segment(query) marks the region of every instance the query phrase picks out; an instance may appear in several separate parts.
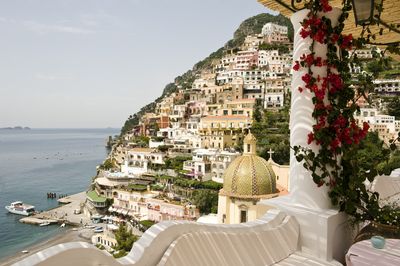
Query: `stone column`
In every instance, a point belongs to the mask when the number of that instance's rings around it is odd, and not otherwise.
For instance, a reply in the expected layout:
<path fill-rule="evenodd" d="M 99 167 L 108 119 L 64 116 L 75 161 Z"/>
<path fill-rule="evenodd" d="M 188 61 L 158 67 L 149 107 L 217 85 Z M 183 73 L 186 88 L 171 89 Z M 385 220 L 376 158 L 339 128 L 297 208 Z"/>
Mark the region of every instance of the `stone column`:
<path fill-rule="evenodd" d="M 291 102 L 290 127 L 290 143 L 292 147 L 299 145 L 303 147 L 310 148 L 317 153 L 319 147 L 315 144 L 307 145 L 307 135 L 312 131 L 312 127 L 315 123 L 315 119 L 311 116 L 315 105 L 312 102 L 313 95 L 309 90 L 305 89 L 301 92 L 297 89 L 300 87 L 304 88 L 305 83 L 302 81 L 302 77 L 308 70 L 301 67 L 299 71 L 293 71 L 291 90 L 292 95 Z M 290 185 L 289 190 L 293 199 L 296 203 L 307 207 L 321 209 L 326 209 L 331 207 L 330 200 L 328 194 L 328 189 L 325 185 L 317 189 L 317 185 L 313 182 L 310 171 L 306 170 L 303 166 L 303 162 L 297 162 L 293 150 L 291 150 L 290 159 Z M 302 55 L 311 53 L 309 48 L 312 43 L 312 39 L 308 37 L 304 39 L 299 35 L 302 27 L 300 23 L 307 15 L 310 10 L 302 10 L 293 14 L 291 19 L 294 29 L 293 61 L 299 61 Z M 315 57 L 327 58 L 327 45 L 322 44 L 315 42 L 314 47 Z M 336 24 L 341 13 L 340 9 L 334 8 L 331 12 L 321 14 L 331 19 L 333 27 Z M 313 67 L 312 71 L 315 78 L 319 75 L 324 77 L 326 72 L 326 67 Z"/>
<path fill-rule="evenodd" d="M 264 204 L 269 206 L 273 206 L 296 218 L 300 226 L 299 250 L 304 253 L 320 258 L 326 261 L 332 261 L 334 260 L 344 262 L 344 256 L 347 249 L 351 243 L 351 236 L 347 221 L 347 216 L 331 206 L 327 187 L 318 187 L 313 181 L 310 172 L 303 167 L 303 162 L 297 162 L 292 151 L 290 161 L 289 195 L 262 201 L 260 204 Z M 315 145 L 307 145 L 307 136 L 312 130 L 312 126 L 315 122 L 312 114 L 314 107 L 311 93 L 305 90 L 300 94 L 298 87 L 304 87 L 304 83 L 301 78 L 304 74 L 304 70 L 300 69 L 300 71 L 293 71 L 292 84 L 292 95 L 290 125 L 290 138 L 291 146 L 299 145 L 303 147 L 311 148 L 316 152 L 319 148 Z M 308 10 L 302 10 L 295 13 L 291 18 L 294 28 L 294 43 L 293 60 L 298 60 L 301 55 L 310 53 L 309 48 L 312 41 L 310 38 L 303 39 L 299 34 L 301 29 L 300 23 L 307 16 Z M 315 55 L 325 59 L 327 51 L 327 46 L 317 43 L 314 47 Z M 338 18 L 340 14 L 340 10 L 335 8 L 330 12 L 323 15 L 331 19 L 334 26 L 337 22 Z M 324 74 L 324 68 L 313 68 L 314 75 Z"/>

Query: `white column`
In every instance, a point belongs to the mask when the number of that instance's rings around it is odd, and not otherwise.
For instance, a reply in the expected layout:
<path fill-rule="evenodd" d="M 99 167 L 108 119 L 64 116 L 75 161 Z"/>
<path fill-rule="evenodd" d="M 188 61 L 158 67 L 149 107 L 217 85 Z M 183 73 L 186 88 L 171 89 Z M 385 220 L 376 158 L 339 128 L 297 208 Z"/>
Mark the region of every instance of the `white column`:
<path fill-rule="evenodd" d="M 308 70 L 301 67 L 299 71 L 293 71 L 291 90 L 292 94 L 291 103 L 290 126 L 290 143 L 292 147 L 299 145 L 303 147 L 311 148 L 314 152 L 318 153 L 318 146 L 314 144 L 307 144 L 307 135 L 312 131 L 312 127 L 315 123 L 315 119 L 311 116 L 315 105 L 312 102 L 313 95 L 310 91 L 305 89 L 301 92 L 297 89 L 300 87 L 304 88 L 304 83 L 301 78 Z M 303 162 L 297 162 L 292 149 L 290 156 L 290 185 L 289 190 L 294 203 L 310 208 L 327 209 L 332 207 L 330 201 L 328 194 L 328 188 L 325 186 L 319 187 L 313 182 L 310 171 L 306 170 L 303 166 Z M 312 43 L 312 39 L 308 37 L 304 39 L 299 35 L 302 27 L 300 23 L 307 15 L 310 10 L 302 10 L 293 14 L 291 19 L 294 29 L 293 61 L 299 61 L 302 55 L 311 53 L 309 48 Z M 322 44 L 315 42 L 314 47 L 315 57 L 321 57 L 323 60 L 327 58 L 327 45 Z M 322 14 L 331 19 L 333 27 L 335 26 L 341 13 L 340 9 L 335 8 L 330 12 Z M 321 76 L 325 76 L 326 71 L 326 67 L 312 67 L 313 77 Z"/>

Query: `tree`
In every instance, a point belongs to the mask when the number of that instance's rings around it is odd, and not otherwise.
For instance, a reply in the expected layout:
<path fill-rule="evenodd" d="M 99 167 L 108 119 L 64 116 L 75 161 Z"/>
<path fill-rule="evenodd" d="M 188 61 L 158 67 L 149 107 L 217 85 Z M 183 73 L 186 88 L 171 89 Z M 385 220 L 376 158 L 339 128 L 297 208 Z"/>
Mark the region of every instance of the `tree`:
<path fill-rule="evenodd" d="M 400 120 L 400 98 L 398 95 L 391 100 L 387 106 L 387 110 L 389 115 L 394 116 L 395 116 L 396 120 Z"/>
<path fill-rule="evenodd" d="M 191 156 L 177 156 L 173 158 L 169 158 L 165 160 L 165 165 L 166 169 L 173 169 L 178 172 L 179 171 L 183 169 L 183 165 L 184 161 L 191 160 Z"/>
<path fill-rule="evenodd" d="M 138 237 L 130 232 L 128 230 L 126 225 L 120 224 L 120 225 L 118 229 L 115 233 L 115 238 L 117 242 L 117 245 L 113 248 L 117 251 L 115 256 L 120 257 L 125 255 L 130 251 L 132 247 L 134 242 L 137 241 Z"/>
<path fill-rule="evenodd" d="M 388 158 L 390 151 L 383 147 L 384 143 L 379 137 L 377 132 L 369 132 L 364 140 L 361 142 L 356 154 L 356 158 L 353 158 L 358 161 L 358 165 L 361 170 L 367 171 L 375 168 L 375 166 L 386 161 L 386 158 Z"/>
<path fill-rule="evenodd" d="M 262 120 L 262 106 L 261 99 L 256 99 L 256 105 L 255 103 L 254 108 L 253 115 L 254 121 L 259 122 Z"/>
<path fill-rule="evenodd" d="M 206 214 L 212 213 L 216 213 L 218 208 L 218 192 L 210 190 L 205 189 L 203 190 L 199 190 L 195 191 L 194 197 L 193 200 L 197 208 L 199 208 L 200 212 Z"/>
<path fill-rule="evenodd" d="M 253 134 L 256 136 L 257 140 L 258 148 L 260 152 L 260 156 L 266 159 L 269 159 L 269 154 L 267 153 L 270 148 L 274 151 L 273 158 L 274 161 L 279 164 L 289 164 L 290 145 L 289 144 L 289 111 L 285 108 L 275 112 L 269 111 L 265 112 L 262 120 L 258 122 L 254 121 L 251 129 Z"/>
<path fill-rule="evenodd" d="M 112 160 L 113 159 L 108 158 L 108 160 L 107 158 L 101 166 L 100 164 L 100 168 L 105 170 L 109 170 L 115 167 L 115 165 Z"/>
<path fill-rule="evenodd" d="M 156 148 L 161 152 L 165 152 L 169 150 L 168 149 L 175 147 L 172 145 L 161 145 Z"/>

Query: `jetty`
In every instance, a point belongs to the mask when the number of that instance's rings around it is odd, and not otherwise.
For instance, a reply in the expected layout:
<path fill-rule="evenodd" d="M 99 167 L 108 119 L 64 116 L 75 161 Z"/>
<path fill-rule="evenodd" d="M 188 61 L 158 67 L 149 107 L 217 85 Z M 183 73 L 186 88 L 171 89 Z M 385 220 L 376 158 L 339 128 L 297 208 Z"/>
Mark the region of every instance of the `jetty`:
<path fill-rule="evenodd" d="M 36 224 L 38 225 L 47 222 L 51 224 L 58 223 L 60 224 L 65 223 L 65 224 L 77 226 L 91 223 L 90 218 L 83 213 L 77 214 L 74 211 L 78 209 L 81 210 L 84 203 L 86 199 L 86 192 L 83 192 L 65 197 L 58 200 L 58 202 L 64 204 L 50 210 L 41 212 L 37 214 L 27 217 L 25 217 L 19 220 L 20 222 L 30 224 Z"/>
<path fill-rule="evenodd" d="M 59 221 L 55 219 L 44 219 L 33 217 L 25 217 L 21 219 L 20 218 L 20 222 L 27 224 L 39 225 L 45 223 L 54 224 L 59 223 Z"/>

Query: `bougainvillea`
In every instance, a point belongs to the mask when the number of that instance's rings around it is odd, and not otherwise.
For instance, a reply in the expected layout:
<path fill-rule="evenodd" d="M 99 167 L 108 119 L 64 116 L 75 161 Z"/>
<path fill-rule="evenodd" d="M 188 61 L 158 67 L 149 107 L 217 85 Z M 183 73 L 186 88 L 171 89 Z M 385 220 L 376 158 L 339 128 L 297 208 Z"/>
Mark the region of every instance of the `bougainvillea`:
<path fill-rule="evenodd" d="M 305 38 L 311 38 L 310 53 L 302 55 L 299 60 L 294 62 L 293 71 L 305 70 L 302 80 L 305 87 L 297 87 L 301 93 L 307 90 L 312 93 L 312 100 L 314 104 L 314 109 L 312 115 L 315 120 L 312 131 L 307 136 L 307 143 L 317 145 L 318 149 L 317 153 L 308 148 L 297 146 L 293 147 L 295 152 L 296 158 L 299 162 L 303 161 L 305 168 L 311 171 L 313 180 L 319 187 L 325 185 L 330 186 L 329 195 L 333 204 L 339 206 L 340 211 L 344 211 L 354 217 L 356 221 L 375 220 L 389 224 L 393 223 L 389 215 L 384 219 L 377 218 L 377 213 L 381 213 L 383 209 L 378 205 L 379 195 L 368 191 L 363 183 L 367 179 L 372 180 L 377 174 L 375 169 L 361 169 L 354 157 L 361 140 L 366 137 L 369 127 L 366 122 L 359 126 L 353 115 L 359 108 L 355 100 L 355 90 L 351 83 L 349 51 L 353 49 L 353 38 L 352 34 L 347 35 L 343 34 L 344 23 L 352 7 L 350 0 L 344 0 L 341 14 L 336 25 L 332 25 L 332 21 L 322 14 L 333 11 L 327 0 L 314 0 L 307 3 L 308 14 L 301 24 L 300 37 Z M 327 45 L 327 59 L 325 60 L 315 55 L 314 48 L 315 43 Z M 324 67 L 325 72 L 322 76 L 314 74 L 312 70 Z"/>

